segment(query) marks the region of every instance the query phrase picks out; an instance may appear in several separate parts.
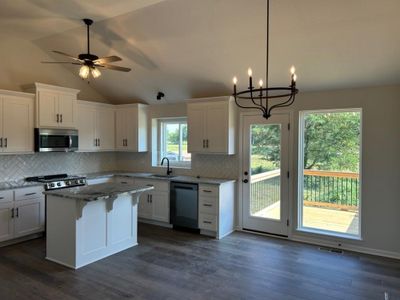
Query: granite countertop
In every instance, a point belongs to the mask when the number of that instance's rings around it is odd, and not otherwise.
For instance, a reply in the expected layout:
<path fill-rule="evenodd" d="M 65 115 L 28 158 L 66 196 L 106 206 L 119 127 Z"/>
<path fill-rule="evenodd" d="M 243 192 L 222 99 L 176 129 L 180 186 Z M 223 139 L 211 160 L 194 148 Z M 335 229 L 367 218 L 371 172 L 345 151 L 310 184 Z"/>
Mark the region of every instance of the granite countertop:
<path fill-rule="evenodd" d="M 111 171 L 107 172 L 100 172 L 96 173 L 80 174 L 80 176 L 85 176 L 89 180 L 91 179 L 104 178 L 116 176 L 125 177 L 140 178 L 154 180 L 164 180 L 168 181 L 187 182 L 194 183 L 213 184 L 218 185 L 230 182 L 234 182 L 237 180 L 231 179 L 226 179 L 208 178 L 204 177 L 184 176 L 178 176 L 180 175 L 169 177 L 152 177 L 153 173 L 139 173 L 119 171 Z"/>
<path fill-rule="evenodd" d="M 37 186 L 43 186 L 43 183 L 33 182 L 27 182 L 23 179 L 20 179 L 22 180 L 4 182 L 0 182 L 0 191 L 3 190 L 7 190 L 21 188 Z"/>
<path fill-rule="evenodd" d="M 106 183 L 102 184 L 98 184 L 89 186 L 84 186 L 64 189 L 45 191 L 44 194 L 54 196 L 79 200 L 90 201 L 102 200 L 106 199 L 115 198 L 120 195 L 127 194 L 132 194 L 139 193 L 147 191 L 154 189 L 154 187 L 145 187 L 132 184 Z"/>

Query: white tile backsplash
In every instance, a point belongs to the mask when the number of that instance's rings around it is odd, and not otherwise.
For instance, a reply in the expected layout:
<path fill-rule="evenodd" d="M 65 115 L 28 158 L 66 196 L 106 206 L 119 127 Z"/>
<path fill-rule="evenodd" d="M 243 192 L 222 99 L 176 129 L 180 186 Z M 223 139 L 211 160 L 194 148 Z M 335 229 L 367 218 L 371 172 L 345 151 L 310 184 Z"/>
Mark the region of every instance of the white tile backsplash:
<path fill-rule="evenodd" d="M 39 153 L 23 155 L 0 155 L 0 181 L 12 181 L 19 180 L 26 177 L 31 176 L 43 175 L 61 173 L 76 174 L 90 172 L 111 171 L 116 169 L 116 153 L 76 153 Z"/>
<path fill-rule="evenodd" d="M 192 154 L 192 162 L 191 169 L 173 168 L 173 174 L 180 175 L 196 176 L 227 179 L 234 179 L 238 177 L 238 160 L 236 155 L 208 155 Z M 116 158 L 117 162 L 117 169 L 123 171 L 146 172 L 159 173 L 163 173 L 165 172 L 163 168 L 151 167 L 151 157 L 150 153 L 118 153 Z"/>
<path fill-rule="evenodd" d="M 97 153 L 39 153 L 23 155 L 0 155 L 0 182 L 7 181 L 14 181 L 22 179 L 26 177 L 61 173 L 76 174 L 119 170 L 123 171 L 140 172 L 165 173 L 164 168 L 157 168 L 151 167 L 151 155 L 148 153 L 115 153 L 111 152 Z M 237 156 L 219 155 L 200 155 L 192 154 L 192 165 L 191 169 L 173 168 L 173 174 L 180 175 L 196 176 L 216 178 L 231 179 L 237 178 L 238 170 Z"/>

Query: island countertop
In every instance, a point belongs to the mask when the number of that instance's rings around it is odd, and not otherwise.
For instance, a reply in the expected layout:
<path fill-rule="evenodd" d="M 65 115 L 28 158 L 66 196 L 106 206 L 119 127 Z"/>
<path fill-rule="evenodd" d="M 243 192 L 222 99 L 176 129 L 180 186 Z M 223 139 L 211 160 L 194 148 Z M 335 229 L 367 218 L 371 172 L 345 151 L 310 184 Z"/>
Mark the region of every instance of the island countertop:
<path fill-rule="evenodd" d="M 107 199 L 114 198 L 122 194 L 132 194 L 144 192 L 154 189 L 155 187 L 141 186 L 134 184 L 107 183 L 106 183 L 101 184 L 97 184 L 88 186 L 84 186 L 62 189 L 45 191 L 44 194 L 48 195 L 87 201 L 94 201 Z"/>

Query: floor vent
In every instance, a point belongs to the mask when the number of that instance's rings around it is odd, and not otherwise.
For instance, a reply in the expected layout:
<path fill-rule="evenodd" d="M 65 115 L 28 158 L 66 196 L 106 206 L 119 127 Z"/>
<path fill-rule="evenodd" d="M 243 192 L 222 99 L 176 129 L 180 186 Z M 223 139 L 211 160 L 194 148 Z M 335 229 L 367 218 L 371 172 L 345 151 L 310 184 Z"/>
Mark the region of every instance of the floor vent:
<path fill-rule="evenodd" d="M 335 248 L 323 247 L 322 247 L 317 248 L 321 251 L 325 251 L 333 253 L 342 254 L 344 253 L 343 250 Z"/>

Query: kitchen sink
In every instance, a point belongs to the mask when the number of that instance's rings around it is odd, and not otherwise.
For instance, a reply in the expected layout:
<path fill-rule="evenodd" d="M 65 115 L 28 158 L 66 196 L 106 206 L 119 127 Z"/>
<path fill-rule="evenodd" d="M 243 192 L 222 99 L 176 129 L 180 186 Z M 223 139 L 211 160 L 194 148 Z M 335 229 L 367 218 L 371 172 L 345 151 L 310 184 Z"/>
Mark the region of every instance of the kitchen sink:
<path fill-rule="evenodd" d="M 154 175 L 150 175 L 149 177 L 158 178 L 173 178 L 178 176 L 172 175 L 166 175 L 156 174 L 152 174 Z"/>

